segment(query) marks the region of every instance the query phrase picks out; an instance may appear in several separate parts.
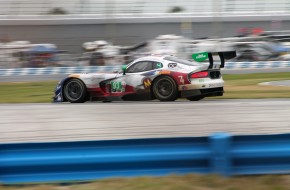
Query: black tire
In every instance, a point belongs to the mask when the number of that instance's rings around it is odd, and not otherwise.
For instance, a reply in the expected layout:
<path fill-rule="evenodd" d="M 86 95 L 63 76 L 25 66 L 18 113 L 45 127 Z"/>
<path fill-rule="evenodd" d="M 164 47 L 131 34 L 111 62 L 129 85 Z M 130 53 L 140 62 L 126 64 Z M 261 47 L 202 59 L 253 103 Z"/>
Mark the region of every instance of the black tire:
<path fill-rule="evenodd" d="M 202 99 L 204 99 L 204 97 L 202 96 L 195 96 L 191 97 L 185 98 L 191 101 L 198 101 Z"/>
<path fill-rule="evenodd" d="M 153 93 L 156 98 L 161 101 L 175 101 L 178 97 L 178 91 L 176 82 L 170 77 L 168 76 L 162 76 L 158 78 L 157 78 L 153 85 Z"/>
<path fill-rule="evenodd" d="M 85 85 L 81 80 L 73 78 L 73 79 L 68 80 L 65 84 L 63 90 L 63 94 L 66 100 L 72 103 L 84 103 L 87 99 L 87 90 Z"/>

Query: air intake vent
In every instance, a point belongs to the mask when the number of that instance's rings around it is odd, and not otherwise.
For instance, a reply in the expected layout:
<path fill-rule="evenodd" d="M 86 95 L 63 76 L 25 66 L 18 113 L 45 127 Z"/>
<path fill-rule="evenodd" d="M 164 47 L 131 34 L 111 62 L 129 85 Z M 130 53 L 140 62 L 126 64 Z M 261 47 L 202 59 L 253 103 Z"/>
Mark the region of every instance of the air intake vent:
<path fill-rule="evenodd" d="M 221 74 L 220 71 L 211 71 L 209 74 L 210 78 L 212 79 L 216 79 L 220 78 Z"/>

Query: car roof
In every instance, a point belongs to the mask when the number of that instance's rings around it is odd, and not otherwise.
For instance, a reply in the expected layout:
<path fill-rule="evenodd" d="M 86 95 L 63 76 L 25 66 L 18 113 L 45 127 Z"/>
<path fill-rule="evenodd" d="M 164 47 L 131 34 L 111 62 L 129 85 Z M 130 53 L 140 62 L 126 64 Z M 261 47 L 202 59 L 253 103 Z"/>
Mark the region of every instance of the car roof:
<path fill-rule="evenodd" d="M 127 66 L 129 66 L 139 61 L 159 61 L 164 63 L 167 62 L 173 62 L 186 65 L 191 66 L 195 66 L 199 64 L 194 62 L 193 62 L 183 59 L 181 59 L 177 57 L 170 55 L 154 55 L 150 56 L 147 56 L 139 58 L 135 60 L 129 65 Z"/>
<path fill-rule="evenodd" d="M 147 56 L 136 59 L 135 61 L 148 60 L 153 60 L 151 59 L 156 60 L 161 60 L 159 61 L 165 60 L 163 59 L 168 56 L 163 55 L 159 55 L 161 56 L 157 55 L 150 55 L 152 56 Z"/>

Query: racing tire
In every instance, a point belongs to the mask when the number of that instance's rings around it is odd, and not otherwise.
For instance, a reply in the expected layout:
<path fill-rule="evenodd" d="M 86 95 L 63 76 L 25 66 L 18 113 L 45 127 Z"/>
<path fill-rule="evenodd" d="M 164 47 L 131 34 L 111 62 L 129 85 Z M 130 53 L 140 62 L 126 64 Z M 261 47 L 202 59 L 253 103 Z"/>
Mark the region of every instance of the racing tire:
<path fill-rule="evenodd" d="M 170 77 L 168 76 L 164 76 L 157 78 L 153 85 L 153 93 L 156 98 L 161 101 L 175 101 L 178 97 L 178 91 L 176 82 Z"/>
<path fill-rule="evenodd" d="M 194 96 L 192 97 L 187 97 L 186 99 L 190 101 L 198 101 L 202 99 L 204 99 L 204 97 L 202 96 Z"/>
<path fill-rule="evenodd" d="M 87 99 L 87 90 L 85 85 L 81 80 L 73 78 L 69 80 L 65 83 L 63 93 L 64 97 L 68 102 L 75 103 L 84 103 Z"/>

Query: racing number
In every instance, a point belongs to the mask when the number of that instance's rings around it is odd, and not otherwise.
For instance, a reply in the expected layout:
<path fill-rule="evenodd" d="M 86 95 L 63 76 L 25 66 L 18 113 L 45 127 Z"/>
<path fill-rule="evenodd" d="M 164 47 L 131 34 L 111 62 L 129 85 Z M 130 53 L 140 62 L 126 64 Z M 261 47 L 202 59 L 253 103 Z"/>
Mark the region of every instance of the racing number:
<path fill-rule="evenodd" d="M 112 89 L 115 90 L 119 90 L 121 85 L 120 82 L 112 82 Z"/>
<path fill-rule="evenodd" d="M 125 84 L 126 86 L 125 82 L 111 82 L 111 91 L 114 92 L 121 92 L 125 91 Z"/>
<path fill-rule="evenodd" d="M 158 63 L 156 64 L 157 68 L 162 68 L 162 64 L 160 63 Z"/>

